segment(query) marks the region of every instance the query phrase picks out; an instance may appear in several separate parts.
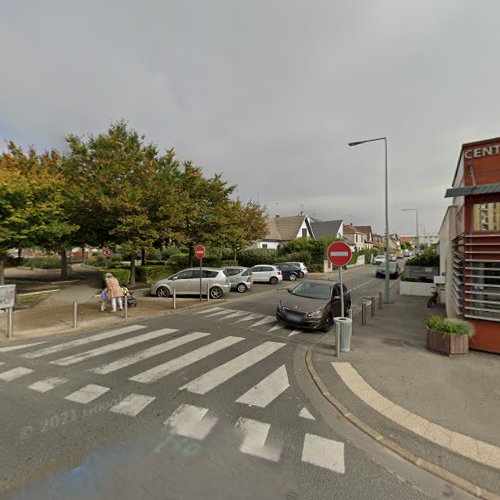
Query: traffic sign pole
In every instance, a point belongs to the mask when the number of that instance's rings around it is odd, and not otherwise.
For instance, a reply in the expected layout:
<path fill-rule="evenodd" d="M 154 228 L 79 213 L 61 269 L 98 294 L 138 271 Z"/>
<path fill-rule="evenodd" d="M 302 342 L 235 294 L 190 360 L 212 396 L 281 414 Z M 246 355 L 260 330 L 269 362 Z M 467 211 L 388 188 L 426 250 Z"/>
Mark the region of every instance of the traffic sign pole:
<path fill-rule="evenodd" d="M 340 295 L 341 303 L 341 317 L 344 318 L 345 311 L 344 306 L 344 294 L 342 274 L 342 267 L 350 261 L 352 256 L 352 252 L 349 246 L 346 243 L 338 241 L 331 244 L 328 248 L 328 258 L 332 265 L 338 266 L 339 270 Z"/>
<path fill-rule="evenodd" d="M 344 293 L 343 289 L 342 270 L 342 266 L 339 266 L 339 280 L 340 284 L 341 302 L 341 317 L 344 317 Z"/>
<path fill-rule="evenodd" d="M 200 303 L 202 300 L 202 260 L 205 254 L 205 249 L 203 245 L 198 245 L 195 250 L 195 254 L 196 256 L 199 260 L 200 282 Z"/>
<path fill-rule="evenodd" d="M 200 298 L 200 303 L 202 300 L 202 259 L 199 259 L 200 265 Z"/>

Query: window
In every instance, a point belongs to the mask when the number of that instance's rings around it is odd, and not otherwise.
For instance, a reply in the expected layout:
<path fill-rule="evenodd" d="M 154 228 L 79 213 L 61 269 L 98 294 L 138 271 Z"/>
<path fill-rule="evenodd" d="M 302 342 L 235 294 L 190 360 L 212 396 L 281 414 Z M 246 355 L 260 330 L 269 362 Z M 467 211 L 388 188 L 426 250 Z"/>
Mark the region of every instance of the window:
<path fill-rule="evenodd" d="M 262 244 L 261 248 L 266 249 L 268 248 L 268 245 L 266 243 L 262 243 Z"/>
<path fill-rule="evenodd" d="M 191 270 L 185 270 L 187 271 L 182 271 L 176 274 L 175 277 L 177 277 L 177 279 L 188 279 L 192 278 L 193 274 L 193 271 Z"/>
<path fill-rule="evenodd" d="M 263 270 L 262 266 L 255 266 L 251 269 L 253 273 L 254 272 L 259 272 L 263 271 Z"/>
<path fill-rule="evenodd" d="M 251 275 L 251 271 L 249 269 L 247 270 L 241 274 L 243 275 L 241 276 L 249 276 Z"/>
<path fill-rule="evenodd" d="M 225 270 L 225 274 L 228 276 L 234 276 L 240 273 L 242 269 L 238 268 L 229 268 Z"/>
<path fill-rule="evenodd" d="M 269 272 L 273 271 L 273 268 L 268 266 L 262 266 L 260 270 L 264 272 Z"/>
<path fill-rule="evenodd" d="M 473 205 L 473 231 L 500 231 L 500 202 L 491 202 L 489 203 L 481 203 Z"/>
<path fill-rule="evenodd" d="M 219 272 L 217 271 L 202 270 L 202 277 L 205 278 L 215 278 L 217 277 Z M 197 277 L 199 278 L 199 274 L 198 275 Z M 199 273 L 199 271 L 197 272 Z"/>
<path fill-rule="evenodd" d="M 303 228 L 302 231 L 302 237 L 306 237 L 308 236 L 307 232 L 307 228 Z"/>

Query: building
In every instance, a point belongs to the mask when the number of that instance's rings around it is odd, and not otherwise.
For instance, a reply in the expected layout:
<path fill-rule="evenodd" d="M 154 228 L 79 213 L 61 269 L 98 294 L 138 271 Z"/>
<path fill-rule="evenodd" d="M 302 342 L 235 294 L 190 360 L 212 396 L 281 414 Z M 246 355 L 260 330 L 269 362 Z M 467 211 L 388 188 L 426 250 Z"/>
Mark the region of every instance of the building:
<path fill-rule="evenodd" d="M 268 218 L 266 222 L 267 224 L 267 233 L 264 239 L 254 242 L 253 246 L 259 248 L 277 249 L 283 243 L 302 237 L 313 237 L 310 220 L 307 216 L 303 215 L 287 217 L 281 217 L 278 215 L 274 218 Z"/>
<path fill-rule="evenodd" d="M 343 224 L 343 228 L 344 238 L 346 242 L 355 250 L 361 250 L 367 248 L 366 242 L 367 236 L 363 231 L 359 229 L 355 226 L 346 224 Z"/>
<path fill-rule="evenodd" d="M 344 237 L 343 224 L 343 220 L 333 220 L 331 221 L 315 221 L 311 223 L 311 226 L 314 237 L 317 239 L 323 238 L 332 239 L 336 238 L 341 239 Z"/>
<path fill-rule="evenodd" d="M 365 233 L 366 237 L 365 242 L 365 248 L 370 249 L 372 249 L 374 245 L 372 228 L 368 225 L 369 226 L 363 226 L 357 225 L 356 227 L 360 230 Z"/>
<path fill-rule="evenodd" d="M 452 204 L 447 210 L 439 233 L 440 272 L 445 282 L 445 295 L 447 315 L 462 318 L 473 322 L 477 333 L 471 340 L 471 348 L 500 353 L 500 137 L 492 139 L 463 144 L 460 153 L 451 188 L 446 191 L 445 197 L 452 198 Z"/>

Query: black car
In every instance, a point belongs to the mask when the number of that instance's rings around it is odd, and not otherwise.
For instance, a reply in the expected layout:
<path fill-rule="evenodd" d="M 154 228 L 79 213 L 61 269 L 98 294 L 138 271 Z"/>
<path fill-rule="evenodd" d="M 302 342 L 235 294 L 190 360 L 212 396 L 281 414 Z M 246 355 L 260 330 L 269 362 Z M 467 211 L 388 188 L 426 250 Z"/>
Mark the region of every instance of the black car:
<path fill-rule="evenodd" d="M 328 331 L 333 323 L 333 318 L 341 316 L 341 307 L 340 284 L 332 281 L 322 280 L 308 280 L 301 283 L 292 290 L 288 290 L 289 295 L 281 299 L 277 307 L 276 318 L 280 321 L 295 327 L 315 330 Z M 347 311 L 351 308 L 351 300 L 350 293 L 347 288 L 343 284 L 344 300 L 344 315 L 347 315 Z"/>
<path fill-rule="evenodd" d="M 290 264 L 282 263 L 273 264 L 282 272 L 283 279 L 286 280 L 294 281 L 303 276 L 303 274 L 299 267 Z"/>

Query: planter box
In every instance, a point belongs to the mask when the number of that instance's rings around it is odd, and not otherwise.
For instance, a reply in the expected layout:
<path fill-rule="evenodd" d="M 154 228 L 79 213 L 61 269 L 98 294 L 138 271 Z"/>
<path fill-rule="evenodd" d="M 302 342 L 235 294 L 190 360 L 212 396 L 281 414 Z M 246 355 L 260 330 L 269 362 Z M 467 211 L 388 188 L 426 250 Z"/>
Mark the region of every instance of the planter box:
<path fill-rule="evenodd" d="M 443 333 L 432 329 L 427 329 L 427 342 L 426 347 L 430 350 L 450 356 L 464 354 L 468 353 L 469 347 L 469 337 L 466 335 L 460 335 Z"/>
<path fill-rule="evenodd" d="M 413 282 L 404 281 L 400 281 L 400 287 L 399 291 L 400 295 L 406 295 L 426 297 L 430 297 L 430 291 L 432 286 L 435 286 L 431 283 Z"/>

